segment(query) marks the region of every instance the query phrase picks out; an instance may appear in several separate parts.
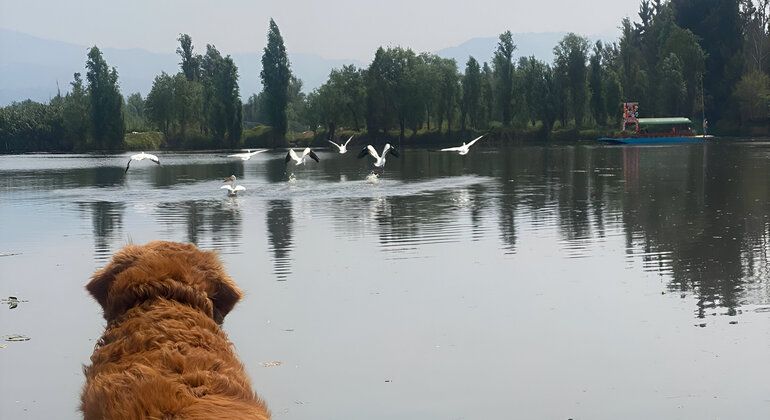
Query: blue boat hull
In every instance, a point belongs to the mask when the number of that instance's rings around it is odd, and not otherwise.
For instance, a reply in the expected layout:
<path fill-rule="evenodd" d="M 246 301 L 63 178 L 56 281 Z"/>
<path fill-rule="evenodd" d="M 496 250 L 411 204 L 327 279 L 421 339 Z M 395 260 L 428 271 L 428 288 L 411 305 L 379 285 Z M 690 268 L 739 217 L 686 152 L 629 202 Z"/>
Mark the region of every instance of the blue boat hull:
<path fill-rule="evenodd" d="M 639 137 L 617 138 L 604 137 L 597 139 L 601 142 L 613 144 L 658 144 L 681 143 L 699 143 L 704 141 L 704 136 L 672 136 L 670 137 Z"/>

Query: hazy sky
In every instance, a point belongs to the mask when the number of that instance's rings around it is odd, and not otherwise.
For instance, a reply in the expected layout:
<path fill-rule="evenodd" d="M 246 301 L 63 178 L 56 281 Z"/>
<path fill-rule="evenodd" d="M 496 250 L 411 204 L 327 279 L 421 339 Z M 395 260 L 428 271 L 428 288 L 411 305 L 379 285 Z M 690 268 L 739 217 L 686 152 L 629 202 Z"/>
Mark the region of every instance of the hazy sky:
<path fill-rule="evenodd" d="M 269 17 L 276 19 L 289 51 L 319 54 L 327 58 L 350 58 L 368 61 L 379 45 L 397 45 L 408 46 L 418 51 L 432 51 L 455 45 L 474 37 L 494 36 L 506 30 L 514 32 L 532 32 L 571 31 L 586 35 L 615 33 L 623 16 L 635 16 L 640 0 L 596 0 L 588 2 L 569 0 L 536 1 L 520 0 L 292 0 L 275 1 L 214 0 L 126 0 L 119 2 L 104 0 L 0 0 L 0 27 L 27 33 L 37 36 L 86 45 L 122 48 L 141 48 L 157 52 L 173 52 L 177 44 L 176 39 L 179 33 L 189 33 L 200 51 L 206 43 L 212 43 L 225 53 L 258 51 L 264 47 Z"/>

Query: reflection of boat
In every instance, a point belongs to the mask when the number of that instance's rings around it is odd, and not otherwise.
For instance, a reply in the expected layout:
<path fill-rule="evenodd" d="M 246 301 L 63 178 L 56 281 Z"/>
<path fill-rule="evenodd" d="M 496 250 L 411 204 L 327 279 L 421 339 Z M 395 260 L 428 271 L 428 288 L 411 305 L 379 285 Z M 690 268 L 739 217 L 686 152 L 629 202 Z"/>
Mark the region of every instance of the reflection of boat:
<path fill-rule="evenodd" d="M 638 118 L 638 103 L 624 103 L 623 108 L 623 121 L 620 132 L 613 136 L 598 138 L 601 142 L 617 144 L 650 144 L 673 143 L 697 143 L 714 136 L 696 134 L 692 127 L 692 122 L 689 118 L 679 117 L 657 118 Z M 634 125 L 634 131 L 625 130 L 628 125 Z"/>

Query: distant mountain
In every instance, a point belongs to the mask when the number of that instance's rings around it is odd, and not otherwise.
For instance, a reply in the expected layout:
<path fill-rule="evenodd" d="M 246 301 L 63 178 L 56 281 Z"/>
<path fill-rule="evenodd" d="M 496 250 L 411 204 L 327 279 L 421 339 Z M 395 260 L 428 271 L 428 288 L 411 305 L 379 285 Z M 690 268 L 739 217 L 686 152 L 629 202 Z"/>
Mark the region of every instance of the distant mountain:
<path fill-rule="evenodd" d="M 568 32 L 545 32 L 543 33 L 513 33 L 513 40 L 517 47 L 513 54 L 515 62 L 521 57 L 535 56 L 536 58 L 549 64 L 553 62 L 553 49 Z M 435 53 L 442 57 L 455 59 L 461 72 L 463 71 L 469 56 L 473 56 L 479 63 L 488 62 L 491 66 L 491 60 L 498 43 L 498 37 L 472 38 L 458 46 L 442 49 Z M 605 42 L 612 42 L 617 41 L 617 35 L 608 33 L 588 36 L 588 38 L 592 43 L 599 39 Z"/>
<path fill-rule="evenodd" d="M 29 98 L 38 101 L 47 101 L 57 94 L 57 84 L 62 93 L 69 91 L 69 85 L 75 72 L 85 73 L 86 56 L 89 46 L 85 46 L 41 38 L 18 32 L 0 28 L 0 106 Z M 177 73 L 179 58 L 173 51 L 168 53 L 156 53 L 140 49 L 101 48 L 108 65 L 118 68 L 120 88 L 125 95 L 136 92 L 146 95 L 150 90 L 154 78 L 162 72 Z M 303 90 L 308 93 L 325 82 L 331 69 L 352 63 L 359 67 L 368 65 L 357 60 L 326 59 L 315 54 L 290 53 L 289 57 L 294 73 L 304 82 Z M 563 32 L 517 33 L 512 35 L 517 47 L 514 58 L 533 55 L 539 59 L 550 63 L 553 59 L 553 47 L 567 34 Z M 472 56 L 480 62 L 490 61 L 498 41 L 497 37 L 471 39 L 457 46 L 446 48 L 436 52 L 439 56 L 456 59 L 459 69 L 463 71 L 468 57 Z M 239 81 L 241 96 L 244 101 L 252 94 L 261 91 L 260 70 L 262 52 L 230 53 L 239 69 Z M 614 40 L 612 36 L 599 36 L 589 38 Z M 205 45 L 198 43 L 198 51 L 204 50 Z"/>
<path fill-rule="evenodd" d="M 46 101 L 57 94 L 57 84 L 62 93 L 69 91 L 69 84 L 73 79 L 73 73 L 78 72 L 85 75 L 85 65 L 87 52 L 90 47 L 41 38 L 0 28 L 0 106 L 26 99 Z M 124 95 L 140 91 L 144 96 L 149 92 L 154 78 L 162 72 L 177 73 L 179 58 L 174 52 L 156 53 L 140 49 L 101 48 L 106 62 L 118 70 L 120 87 Z M 358 60 L 330 60 L 314 54 L 290 53 L 289 58 L 294 72 L 304 83 L 304 89 L 307 93 L 325 82 L 331 69 L 348 64 L 363 65 Z M 244 101 L 252 94 L 261 91 L 261 81 L 259 75 L 261 68 L 261 51 L 252 53 L 235 53 L 231 54 L 239 70 L 239 81 L 241 96 Z M 205 46 L 198 44 L 198 51 L 203 50 Z"/>
<path fill-rule="evenodd" d="M 526 57 L 534 55 L 537 58 L 548 63 L 553 62 L 553 47 L 568 33 L 564 32 L 548 32 L 546 33 L 519 33 L 513 34 L 513 40 L 517 47 L 514 53 L 514 59 L 518 61 L 518 57 Z M 456 60 L 459 68 L 462 72 L 469 57 L 472 56 L 480 63 L 487 62 L 491 65 L 491 60 L 498 43 L 498 37 L 485 37 L 483 38 L 473 38 L 457 46 L 443 49 L 436 52 L 436 54 L 444 58 L 452 58 Z"/>

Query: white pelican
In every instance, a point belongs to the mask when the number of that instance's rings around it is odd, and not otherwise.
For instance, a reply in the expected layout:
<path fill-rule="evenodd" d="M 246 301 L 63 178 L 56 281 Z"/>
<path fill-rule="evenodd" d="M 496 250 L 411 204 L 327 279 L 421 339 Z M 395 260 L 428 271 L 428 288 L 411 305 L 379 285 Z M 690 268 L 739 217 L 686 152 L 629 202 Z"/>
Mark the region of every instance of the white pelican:
<path fill-rule="evenodd" d="M 301 156 L 297 155 L 297 154 L 293 149 L 289 149 L 289 150 L 285 158 L 285 163 L 287 163 L 291 160 L 294 160 L 296 165 L 304 164 L 308 156 L 317 162 L 319 162 L 318 156 L 309 148 L 305 148 Z"/>
<path fill-rule="evenodd" d="M 232 157 L 239 158 L 244 161 L 248 160 L 255 155 L 259 153 L 261 153 L 267 151 L 267 149 L 264 149 L 256 150 L 252 152 L 251 149 L 247 149 L 247 152 L 232 154 L 228 155 L 228 157 Z"/>
<path fill-rule="evenodd" d="M 366 179 L 367 183 L 373 184 L 377 184 L 379 181 L 379 176 L 375 173 L 373 172 L 368 175 L 367 175 L 365 179 Z"/>
<path fill-rule="evenodd" d="M 335 146 L 339 149 L 339 154 L 343 154 L 347 152 L 347 147 L 348 143 L 352 140 L 354 136 L 350 136 L 350 138 L 343 144 L 338 144 L 330 140 L 326 140 Z"/>
<path fill-rule="evenodd" d="M 441 151 L 454 151 L 459 152 L 460 155 L 465 155 L 469 152 L 469 148 L 475 143 L 483 137 L 485 135 L 483 135 L 476 138 L 467 144 L 464 141 L 461 146 L 441 149 Z"/>
<path fill-rule="evenodd" d="M 384 147 L 381 156 L 377 153 L 373 146 L 369 145 L 360 152 L 357 156 L 359 159 L 365 157 L 367 153 L 375 159 L 374 166 L 380 168 L 385 166 L 387 154 L 389 153 L 396 157 L 399 157 L 399 154 L 396 148 L 392 147 L 388 142 Z"/>
<path fill-rule="evenodd" d="M 238 191 L 244 191 L 247 189 L 241 185 L 234 186 L 230 185 L 224 185 L 219 188 L 223 189 L 227 189 L 228 191 L 228 196 L 236 196 Z"/>
<path fill-rule="evenodd" d="M 136 161 L 140 161 L 146 159 L 148 159 L 156 163 L 156 164 L 160 164 L 159 159 L 157 156 L 143 152 L 137 154 L 131 155 L 125 170 L 124 173 L 128 171 L 131 161 L 136 160 Z"/>

